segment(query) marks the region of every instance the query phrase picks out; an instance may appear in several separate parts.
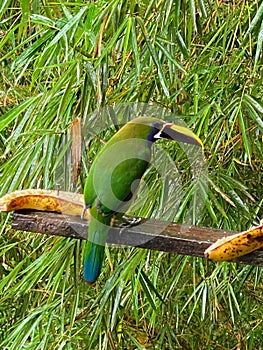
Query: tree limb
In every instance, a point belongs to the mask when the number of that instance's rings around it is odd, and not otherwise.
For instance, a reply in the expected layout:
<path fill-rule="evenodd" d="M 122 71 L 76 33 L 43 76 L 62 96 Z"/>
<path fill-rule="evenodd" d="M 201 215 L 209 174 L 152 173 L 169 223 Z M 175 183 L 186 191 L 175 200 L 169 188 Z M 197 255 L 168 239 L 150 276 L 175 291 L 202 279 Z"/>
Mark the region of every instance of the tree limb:
<path fill-rule="evenodd" d="M 167 252 L 200 257 L 204 257 L 204 251 L 213 243 L 220 238 L 237 233 L 238 232 L 228 231 L 218 229 L 171 223 L 163 221 L 143 219 L 138 225 L 126 228 L 112 227 L 109 232 L 107 242 L 114 245 L 131 246 Z M 76 216 L 64 215 L 55 213 L 29 210 L 14 211 L 12 225 L 13 229 L 59 236 L 69 237 L 79 239 L 87 239 L 88 226 L 85 221 Z M 263 251 L 259 250 L 242 257 L 234 260 L 235 262 L 259 266 L 263 266 Z"/>

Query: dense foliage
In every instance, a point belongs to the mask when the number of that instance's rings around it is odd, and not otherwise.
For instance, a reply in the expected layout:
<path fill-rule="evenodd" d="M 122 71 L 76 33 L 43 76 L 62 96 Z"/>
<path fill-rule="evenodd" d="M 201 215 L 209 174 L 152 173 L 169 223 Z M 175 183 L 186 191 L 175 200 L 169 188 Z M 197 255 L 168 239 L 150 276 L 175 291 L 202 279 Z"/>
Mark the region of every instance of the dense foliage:
<path fill-rule="evenodd" d="M 131 2 L 121 0 L 103 1 L 26 1 L 4 0 L 0 5 L 0 62 L 1 66 L 0 87 L 0 195 L 20 188 L 55 188 L 59 166 L 71 145 L 71 123 L 76 116 L 82 118 L 98 108 L 119 103 L 140 101 L 161 106 L 180 116 L 204 141 L 208 172 L 206 182 L 209 186 L 204 207 L 194 222 L 199 225 L 236 230 L 246 229 L 263 217 L 263 149 L 262 54 L 263 32 L 263 4 L 258 0 L 248 1 L 170 0 Z M 0 244 L 0 345 L 1 349 L 206 349 L 258 349 L 262 347 L 263 335 L 261 302 L 263 297 L 262 273 L 260 268 L 229 263 L 215 264 L 202 259 L 136 249 L 107 249 L 107 258 L 102 275 L 95 286 L 89 288 L 82 282 L 82 243 L 76 240 L 15 231 L 10 228 L 10 216 L 2 213 Z M 182 201 L 173 219 L 185 222 L 188 199 Z M 81 192 L 89 165 L 84 161 L 78 187 Z M 155 188 L 159 178 L 151 170 L 147 175 L 150 188 Z M 89 148 L 89 160 L 93 158 L 101 144 L 93 141 Z M 149 203 L 145 203 L 140 215 L 151 216 L 152 210 Z M 63 177 L 70 178 L 69 170 Z"/>

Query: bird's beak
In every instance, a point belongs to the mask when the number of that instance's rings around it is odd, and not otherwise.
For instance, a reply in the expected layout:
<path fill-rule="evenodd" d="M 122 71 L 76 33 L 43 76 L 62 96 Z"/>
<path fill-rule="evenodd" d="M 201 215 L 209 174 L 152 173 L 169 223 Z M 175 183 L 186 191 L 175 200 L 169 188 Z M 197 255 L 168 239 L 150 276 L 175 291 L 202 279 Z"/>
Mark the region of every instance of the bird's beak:
<path fill-rule="evenodd" d="M 162 138 L 171 139 L 180 142 L 196 145 L 202 148 L 203 148 L 203 144 L 199 137 L 193 133 L 190 129 L 177 125 L 170 123 L 165 123 L 162 128 L 154 137 L 155 138 Z"/>

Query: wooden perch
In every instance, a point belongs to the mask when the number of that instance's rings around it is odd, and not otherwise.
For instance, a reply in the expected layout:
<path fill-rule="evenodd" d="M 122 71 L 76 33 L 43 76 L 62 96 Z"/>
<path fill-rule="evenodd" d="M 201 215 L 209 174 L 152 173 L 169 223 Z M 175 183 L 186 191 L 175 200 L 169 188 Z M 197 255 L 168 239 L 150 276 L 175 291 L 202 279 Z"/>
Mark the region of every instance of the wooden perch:
<path fill-rule="evenodd" d="M 234 234 L 237 232 L 223 230 L 170 223 L 162 221 L 143 219 L 138 225 L 126 228 L 114 227 L 111 228 L 108 236 L 107 243 L 128 246 L 133 246 L 155 250 L 199 257 L 204 257 L 204 251 L 214 242 L 223 237 Z M 87 234 L 88 228 L 86 222 L 75 216 L 63 215 L 55 213 L 29 210 L 15 211 L 13 215 L 12 227 L 13 229 L 68 237 L 80 239 L 87 239 Z M 234 260 L 234 262 L 259 266 L 263 266 L 263 251 L 259 250 Z"/>

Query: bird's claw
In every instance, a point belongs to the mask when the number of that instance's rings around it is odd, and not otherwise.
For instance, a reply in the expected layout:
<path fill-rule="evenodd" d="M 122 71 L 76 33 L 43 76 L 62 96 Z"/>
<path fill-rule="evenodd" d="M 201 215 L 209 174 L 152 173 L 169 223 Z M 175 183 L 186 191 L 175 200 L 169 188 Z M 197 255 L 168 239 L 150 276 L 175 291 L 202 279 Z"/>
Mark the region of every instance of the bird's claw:
<path fill-rule="evenodd" d="M 139 218 L 123 216 L 121 219 L 121 223 L 118 225 L 120 228 L 119 232 L 119 236 L 121 236 L 126 229 L 134 226 L 139 225 L 142 220 L 143 219 Z"/>
<path fill-rule="evenodd" d="M 95 204 L 99 214 L 100 214 L 104 213 L 102 212 L 101 203 L 98 198 L 97 200 L 96 198 L 96 203 Z"/>
<path fill-rule="evenodd" d="M 84 204 L 83 207 L 81 215 L 81 220 L 84 220 L 85 218 L 85 213 L 88 208 L 90 208 L 90 206 L 86 204 Z"/>
<path fill-rule="evenodd" d="M 140 223 L 142 219 L 140 218 L 130 217 L 123 215 L 125 216 L 122 216 L 121 222 L 119 226 L 123 228 L 127 228 L 135 226 L 139 224 L 140 224 Z"/>

